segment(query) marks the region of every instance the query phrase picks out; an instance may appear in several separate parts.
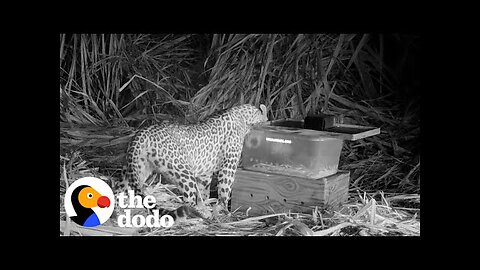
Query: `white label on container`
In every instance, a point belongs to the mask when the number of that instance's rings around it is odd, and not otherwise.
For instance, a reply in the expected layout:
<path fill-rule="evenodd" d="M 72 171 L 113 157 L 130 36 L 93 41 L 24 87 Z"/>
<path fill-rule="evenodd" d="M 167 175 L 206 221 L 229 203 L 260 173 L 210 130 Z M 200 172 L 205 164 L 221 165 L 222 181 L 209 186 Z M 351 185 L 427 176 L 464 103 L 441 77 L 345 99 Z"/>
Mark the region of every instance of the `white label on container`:
<path fill-rule="evenodd" d="M 277 142 L 287 144 L 291 144 L 291 140 L 284 139 L 272 138 L 266 137 L 266 141 L 275 142 Z"/>

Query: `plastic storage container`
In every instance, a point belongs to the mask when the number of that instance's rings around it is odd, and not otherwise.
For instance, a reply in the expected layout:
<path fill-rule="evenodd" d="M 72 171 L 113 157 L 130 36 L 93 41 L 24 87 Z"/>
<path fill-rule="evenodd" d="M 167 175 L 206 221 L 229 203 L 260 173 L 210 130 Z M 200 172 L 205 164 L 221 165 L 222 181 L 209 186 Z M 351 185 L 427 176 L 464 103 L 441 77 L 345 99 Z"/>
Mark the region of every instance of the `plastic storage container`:
<path fill-rule="evenodd" d="M 253 127 L 249 134 L 245 138 L 243 150 L 242 163 L 243 168 L 249 170 L 293 176 L 315 179 L 332 175 L 337 172 L 340 155 L 343 144 L 343 139 L 334 137 L 324 136 L 322 132 L 308 129 L 302 129 L 303 121 L 287 120 L 278 120 L 270 123 L 270 125 Z"/>

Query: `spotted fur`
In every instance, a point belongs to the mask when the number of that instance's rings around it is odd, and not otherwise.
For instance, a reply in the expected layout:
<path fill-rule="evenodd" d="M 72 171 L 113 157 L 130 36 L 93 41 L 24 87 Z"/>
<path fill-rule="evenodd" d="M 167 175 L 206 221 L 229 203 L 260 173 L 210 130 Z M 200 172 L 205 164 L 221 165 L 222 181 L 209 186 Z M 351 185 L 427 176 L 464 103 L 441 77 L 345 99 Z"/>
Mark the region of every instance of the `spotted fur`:
<path fill-rule="evenodd" d="M 189 205 L 197 205 L 199 193 L 204 201 L 209 198 L 212 175 L 216 174 L 218 181 L 218 197 L 219 203 L 226 207 L 230 198 L 231 189 L 242 150 L 245 135 L 249 132 L 251 125 L 267 121 L 265 105 L 260 105 L 260 109 L 248 104 L 234 107 L 222 113 L 216 115 L 198 124 L 186 125 L 175 123 L 168 123 L 156 124 L 138 131 L 129 145 L 127 152 L 127 168 L 124 180 L 117 185 L 117 193 L 130 189 L 134 190 L 138 193 L 143 194 L 143 184 L 152 173 L 159 173 L 177 186 L 183 196 L 184 201 Z"/>

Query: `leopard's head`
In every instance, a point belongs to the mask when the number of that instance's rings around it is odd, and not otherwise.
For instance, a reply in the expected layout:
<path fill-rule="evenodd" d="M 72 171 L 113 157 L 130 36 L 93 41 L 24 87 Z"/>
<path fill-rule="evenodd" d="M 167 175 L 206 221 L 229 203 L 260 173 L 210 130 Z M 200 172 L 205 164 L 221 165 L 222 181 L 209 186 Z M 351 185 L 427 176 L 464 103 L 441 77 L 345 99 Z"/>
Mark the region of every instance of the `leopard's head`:
<path fill-rule="evenodd" d="M 265 105 L 264 104 L 260 104 L 259 108 L 257 108 L 253 106 L 251 106 L 251 110 L 252 110 L 250 114 L 247 118 L 246 120 L 247 124 L 251 125 L 260 124 L 264 123 L 268 121 L 267 113 L 267 109 Z"/>

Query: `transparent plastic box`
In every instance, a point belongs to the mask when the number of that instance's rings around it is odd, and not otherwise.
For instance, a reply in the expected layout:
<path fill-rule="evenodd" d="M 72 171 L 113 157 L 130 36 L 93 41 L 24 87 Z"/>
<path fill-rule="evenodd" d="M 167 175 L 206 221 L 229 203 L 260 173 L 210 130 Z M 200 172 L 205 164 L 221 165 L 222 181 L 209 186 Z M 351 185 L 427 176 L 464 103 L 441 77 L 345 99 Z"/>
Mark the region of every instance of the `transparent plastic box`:
<path fill-rule="evenodd" d="M 344 140 L 354 140 L 374 135 L 380 132 L 379 128 L 368 127 L 349 125 L 338 125 L 326 131 L 322 131 L 307 129 L 302 129 L 304 124 L 302 120 L 294 120 L 287 119 L 271 121 L 266 125 L 258 126 L 254 126 L 245 139 L 244 143 L 241 166 L 245 169 L 255 171 L 315 179 L 332 175 L 338 171 L 338 166 L 341 152 Z"/>

